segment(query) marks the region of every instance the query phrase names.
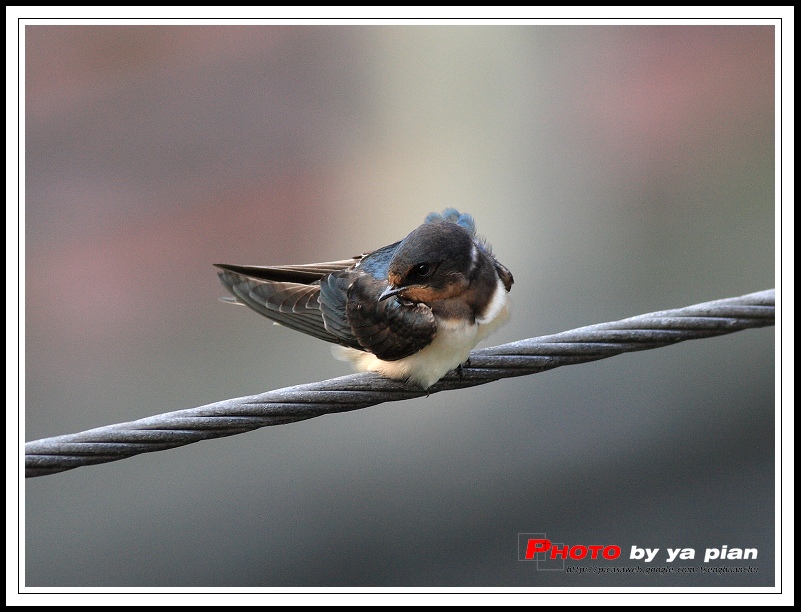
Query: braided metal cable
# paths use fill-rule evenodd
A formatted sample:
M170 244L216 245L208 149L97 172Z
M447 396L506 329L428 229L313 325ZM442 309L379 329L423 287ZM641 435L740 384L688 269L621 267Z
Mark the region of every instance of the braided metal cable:
M31 441L25 444L26 477L35 477L64 471L81 466L114 461L142 453L168 449L203 440L238 434L266 426L294 422L326 414L355 410L385 402L414 398L441 391L484 384L501 378L526 375L564 366L592 361L626 352L656 348L687 340L722 335L745 329L775 325L775 289L709 302L683 308L645 314L626 319L584 327L556 334L518 341L472 352L468 363L458 372L452 372L426 391L371 373L356 374L276 390L256 395L226 400L195 408L176 411L72 434Z

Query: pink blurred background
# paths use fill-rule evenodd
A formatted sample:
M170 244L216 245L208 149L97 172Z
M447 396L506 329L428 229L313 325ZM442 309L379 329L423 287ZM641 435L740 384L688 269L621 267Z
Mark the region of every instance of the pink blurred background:
M32 440L348 373L323 343L272 325L248 310L225 306L212 263L283 264L342 258L401 239L433 211L452 206L472 213L500 260L515 273L513 319L487 345L773 287L774 283L774 31L766 26L30 26L25 29L26 440ZM545 532L564 542L596 541L657 546L746 545L760 550L758 575L664 578L659 586L773 585L774 447L773 329L769 327L404 403L395 403L27 481L27 583L40 586L654 585L654 577L581 577L541 572L516 560L516 533Z

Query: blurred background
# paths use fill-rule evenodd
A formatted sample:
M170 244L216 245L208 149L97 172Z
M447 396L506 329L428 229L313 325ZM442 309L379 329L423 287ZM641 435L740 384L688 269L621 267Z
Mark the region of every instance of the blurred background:
M246 309L227 306L212 263L281 264L340 259L399 240L430 213L451 206L472 213L498 258L515 274L512 320L483 346L774 287L774 29L767 26L286 26L29 26L25 28L26 441L62 434L350 373L324 343L277 326ZM30 586L765 586L774 585L774 329L765 327L454 392L305 421L26 481L26 583ZM556 543L621 545L624 567L631 547L696 548L698 567L706 547L758 548L758 560L715 564L759 568L748 574L598 576L538 571L533 563L518 562L517 533L544 532Z

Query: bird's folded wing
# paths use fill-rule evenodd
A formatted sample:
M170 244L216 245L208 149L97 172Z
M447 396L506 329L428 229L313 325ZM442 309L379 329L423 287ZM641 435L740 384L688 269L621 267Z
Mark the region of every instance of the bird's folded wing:
M375 354L381 360L394 361L412 355L431 343L437 331L437 324L431 309L425 304L406 304L393 297L379 301L379 296L387 284L367 275L361 275L350 287L346 309L348 322L353 334L362 348Z
M364 255L359 255L352 258L336 261L307 264L278 266L253 266L222 264L213 264L218 268L257 280L285 282L308 284L318 281L324 276L334 272L351 268L361 261Z
M319 282L314 284L304 284L293 282L262 281L231 271L224 270L218 274L222 283L239 301L260 314L284 326L310 335L326 341L353 347L352 342L338 336L327 329L319 304L320 287Z

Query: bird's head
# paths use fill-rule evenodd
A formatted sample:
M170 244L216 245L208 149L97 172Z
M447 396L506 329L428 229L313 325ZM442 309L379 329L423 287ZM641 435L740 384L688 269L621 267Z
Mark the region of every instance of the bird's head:
M416 303L428 303L453 297L466 291L470 283L470 277L481 255L469 232L459 225L445 221L435 221L423 224L408 235L399 245L389 265L388 272L388 286L378 298L383 300L393 296Z

